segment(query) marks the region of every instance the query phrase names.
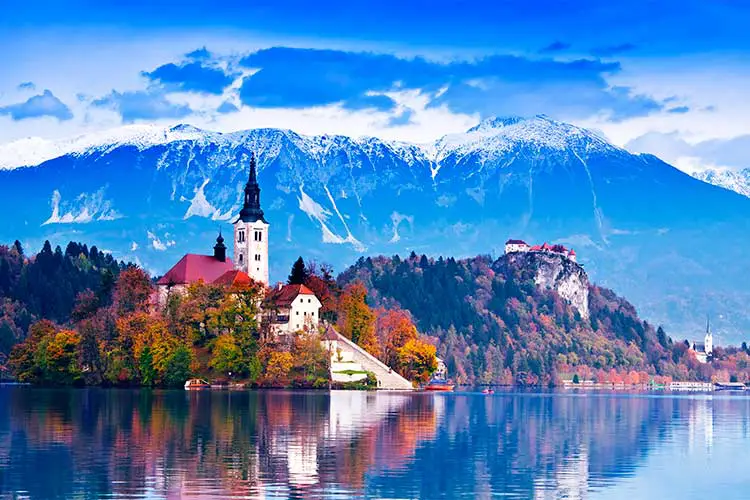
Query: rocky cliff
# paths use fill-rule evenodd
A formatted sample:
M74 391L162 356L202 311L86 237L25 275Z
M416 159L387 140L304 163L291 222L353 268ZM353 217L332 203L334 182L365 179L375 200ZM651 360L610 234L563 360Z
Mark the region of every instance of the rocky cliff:
M532 252L509 253L500 258L493 267L498 271L505 272L520 272L521 276L527 279L532 279L538 287L553 290L577 309L583 318L589 318L589 279L582 266L559 254Z

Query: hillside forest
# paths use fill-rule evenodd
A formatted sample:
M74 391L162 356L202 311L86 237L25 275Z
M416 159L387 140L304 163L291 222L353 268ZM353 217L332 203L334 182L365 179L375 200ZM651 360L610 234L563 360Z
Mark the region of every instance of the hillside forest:
M299 258L293 265L286 283L307 285L324 304L320 316L346 336L416 383L427 382L436 368L435 353L445 361L449 375L459 384L556 385L568 377L605 382L643 383L676 380L749 381L750 373L748 346L716 348L710 363L699 364L684 340L672 340L665 330L640 319L634 307L610 290L590 284L588 319L552 290L539 288L524 269L509 268L485 255L464 260L411 255L360 259L335 279L331 267ZM153 299L155 278L136 266L120 262L95 248L72 242L64 250L46 243L38 254L26 255L20 243L0 248L0 376L38 384L67 385L178 386L192 376L263 387L329 387L328 354L320 345L320 331L296 334L282 342L273 336L263 321L258 324L259 303L265 311L272 308L261 285L228 288L200 282L190 286L185 294L172 294L164 307L156 307Z

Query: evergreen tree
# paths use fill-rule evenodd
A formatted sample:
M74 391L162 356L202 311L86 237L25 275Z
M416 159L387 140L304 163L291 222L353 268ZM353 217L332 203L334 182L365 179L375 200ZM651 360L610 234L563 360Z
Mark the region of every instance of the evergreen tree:
M308 270L305 265L303 258L300 256L295 262L292 267L291 272L288 278L287 283L291 285L301 284L305 284L308 279L310 274Z

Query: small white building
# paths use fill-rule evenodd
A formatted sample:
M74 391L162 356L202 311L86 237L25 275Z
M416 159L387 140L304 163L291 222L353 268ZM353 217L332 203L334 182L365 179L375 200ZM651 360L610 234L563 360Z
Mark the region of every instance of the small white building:
M529 252L530 247L525 241L521 240L513 239L509 239L505 244L505 254L511 253L518 252Z
M695 354L697 360L701 363L706 363L712 354L713 347L712 336L710 329L710 323L707 321L706 333L702 342L694 340L690 342L690 348Z
M321 302L309 288L304 285L279 285L269 296L271 309L269 318L272 330L277 335L290 334L300 331L312 331L318 326L320 319Z

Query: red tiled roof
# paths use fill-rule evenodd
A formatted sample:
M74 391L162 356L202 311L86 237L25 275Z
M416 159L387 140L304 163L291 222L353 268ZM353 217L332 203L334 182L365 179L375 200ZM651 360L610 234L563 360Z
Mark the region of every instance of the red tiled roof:
M158 285L190 284L202 280L207 283L211 283L226 272L233 269L233 265L231 259L227 258L223 263L212 256L192 254L186 254L161 278L157 282Z
M569 255L576 255L576 253L572 248L569 253Z
M232 288L251 285L253 281L248 274L240 270L231 270L226 272L214 280L213 284L225 286Z
M509 239L506 243L506 245L510 244L523 245L527 245L527 243L525 241L516 239Z
M276 289L272 296L272 299L275 304L283 307L291 305L291 304L298 295L316 295L309 288L304 285L296 284L294 285L285 285L280 289Z
M542 247L538 245L535 245L531 247L530 250L534 251L538 251L542 249Z

